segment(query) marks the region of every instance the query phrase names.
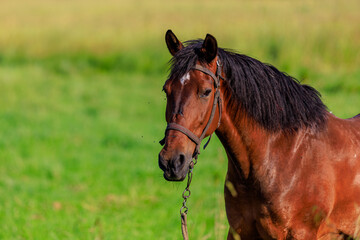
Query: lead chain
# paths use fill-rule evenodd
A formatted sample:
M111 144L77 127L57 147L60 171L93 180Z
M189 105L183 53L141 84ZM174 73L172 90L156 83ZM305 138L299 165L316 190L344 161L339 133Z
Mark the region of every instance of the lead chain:
M187 200L190 196L191 195L190 186L192 180L193 174L193 169L196 162L192 161L190 164L189 169L187 183L187 185L185 189L182 194L183 201L182 206L180 210L180 215L185 214L187 214L188 210L188 207L186 205Z

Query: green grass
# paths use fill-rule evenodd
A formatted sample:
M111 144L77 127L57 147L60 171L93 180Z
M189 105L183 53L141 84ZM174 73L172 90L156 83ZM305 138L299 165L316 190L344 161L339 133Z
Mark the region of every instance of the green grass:
M360 33L358 29L360 1L304 1L300 2L286 1L180 1L169 4L163 0L134 2L129 0L119 1L106 0L101 2L80 0L59 2L36 0L31 2L21 1L1 1L0 16L0 140L0 239L181 239L179 211L184 183L169 183L164 180L157 163L157 155L161 148L158 141L162 138L166 124L164 119L165 99L161 89L167 74L167 61L171 58L164 44L164 33L171 27L181 40L203 37L208 31L217 37L220 46L233 48L273 65L319 90L330 110L340 117L350 117L360 112L360 56L359 51ZM223 187L227 164L224 152L218 140L214 137L207 150L201 152L191 188L192 195L189 201L189 233L191 239L225 239L228 229L224 210Z

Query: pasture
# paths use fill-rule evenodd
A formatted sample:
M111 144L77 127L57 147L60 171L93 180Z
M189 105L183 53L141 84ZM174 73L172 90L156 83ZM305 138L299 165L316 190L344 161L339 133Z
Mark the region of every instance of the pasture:
M171 2L162 0L146 1L116 0L92 1L67 1L37 0L31 1L1 1L0 17L0 239L181 239L179 211L182 202L181 195L186 183L170 183L165 181L158 166L157 155L161 148L158 142L163 136L166 125L164 117L166 100L161 90L167 75L167 63L170 58L164 40L165 31L171 28L180 40L203 38L209 32L216 37L221 47L231 48L270 64L320 91L329 110L339 117L347 118L360 113L360 2L356 0L342 1L231 1L183 1ZM188 217L190 239L225 239L228 228L224 206L223 187L227 164L226 156L216 136L206 150L202 151L194 171Z

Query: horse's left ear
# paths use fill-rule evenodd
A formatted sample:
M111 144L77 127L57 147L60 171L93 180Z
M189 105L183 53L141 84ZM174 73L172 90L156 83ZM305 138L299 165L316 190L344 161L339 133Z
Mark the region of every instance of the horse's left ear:
M203 53L206 60L209 64L217 55L217 51L218 49L217 44L217 40L212 36L213 35L207 34L202 46L201 51Z

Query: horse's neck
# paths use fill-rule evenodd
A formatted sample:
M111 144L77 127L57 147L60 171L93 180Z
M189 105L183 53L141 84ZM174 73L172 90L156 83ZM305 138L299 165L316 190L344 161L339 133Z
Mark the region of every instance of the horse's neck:
M229 164L234 166L235 170L234 173L240 175L239 178L248 179L250 172L254 170L254 166L261 164L261 159L263 159L266 153L270 138L269 134L261 127L244 113L237 114L237 119L234 115L234 111L224 110L220 125L216 132L216 133L223 145L229 158Z

